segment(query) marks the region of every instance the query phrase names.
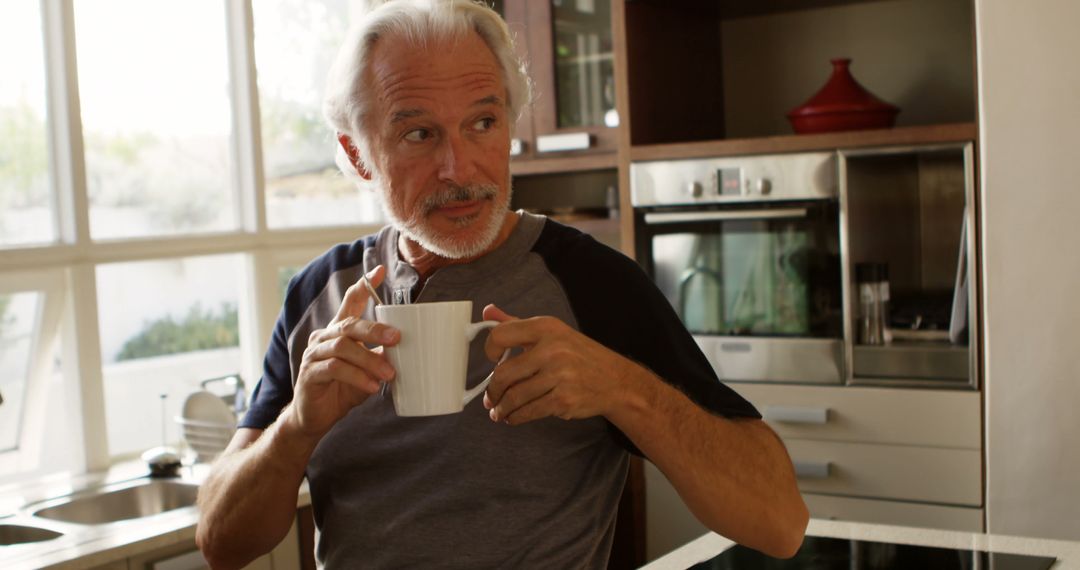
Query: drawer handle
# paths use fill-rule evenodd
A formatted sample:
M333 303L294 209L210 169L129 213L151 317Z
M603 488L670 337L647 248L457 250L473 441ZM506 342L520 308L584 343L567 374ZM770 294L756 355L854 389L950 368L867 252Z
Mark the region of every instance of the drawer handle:
M829 477L831 463L827 461L796 461L793 462L795 471L797 478L806 479L824 479Z
M763 418L767 421L802 424L823 425L827 423L828 419L828 408L793 407L787 406L765 406L763 410Z

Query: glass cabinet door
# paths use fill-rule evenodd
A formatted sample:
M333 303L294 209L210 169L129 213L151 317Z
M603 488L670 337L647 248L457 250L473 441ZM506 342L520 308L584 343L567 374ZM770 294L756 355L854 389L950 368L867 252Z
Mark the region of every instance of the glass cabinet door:
M591 127L616 127L618 122L615 106L614 61L610 0L551 0L552 53L554 65L556 124L557 129L577 129Z

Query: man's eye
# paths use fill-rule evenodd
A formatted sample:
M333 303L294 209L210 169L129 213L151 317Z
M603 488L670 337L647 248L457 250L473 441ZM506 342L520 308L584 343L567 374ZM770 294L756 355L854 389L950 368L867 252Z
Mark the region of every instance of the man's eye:
M494 125L496 119L488 117L479 120L474 124L474 128L479 131L485 131L491 129Z
M431 134L429 130L425 129L415 129L410 131L405 134L404 139L411 142L421 142L430 138Z

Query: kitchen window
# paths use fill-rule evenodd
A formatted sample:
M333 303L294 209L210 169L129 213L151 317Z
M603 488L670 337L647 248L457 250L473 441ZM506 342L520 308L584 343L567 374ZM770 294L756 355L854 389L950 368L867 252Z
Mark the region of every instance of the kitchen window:
M324 125L321 113L321 98L325 75L348 28L349 3L345 0L261 0L253 3L255 60L257 69L267 215L268 226L275 228L345 225L361 222L376 223L380 218L381 212L374 193L357 194L355 186L341 175L334 163L335 136Z
M0 481L64 470L98 470L161 443L163 421L168 444L181 439L174 418L187 395L209 377L240 373L251 389L260 375L262 358L289 278L310 259L330 246L374 231L383 222L377 204L345 181L332 167L336 139L321 123L322 80L351 12L354 0L196 0L180 3L161 0L7 0L0 5L0 50L21 55L6 66L0 93L0 359L6 376L0 382Z
M40 5L36 2L15 0L0 3L0 53L4 53L3 77L0 83L0 247L49 243L56 239L55 209L50 190L48 140L49 127L46 109L45 72Z

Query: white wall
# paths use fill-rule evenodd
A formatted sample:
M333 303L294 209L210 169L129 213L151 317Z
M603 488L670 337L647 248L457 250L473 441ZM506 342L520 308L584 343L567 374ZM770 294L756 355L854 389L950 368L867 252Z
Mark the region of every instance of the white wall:
M981 128L982 219L987 427L987 511L989 532L1080 540L1080 332L1080 170L1080 31L1080 3L1075 0L976 0Z

